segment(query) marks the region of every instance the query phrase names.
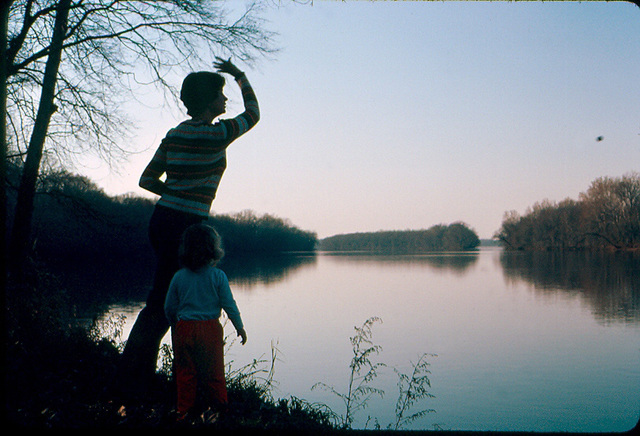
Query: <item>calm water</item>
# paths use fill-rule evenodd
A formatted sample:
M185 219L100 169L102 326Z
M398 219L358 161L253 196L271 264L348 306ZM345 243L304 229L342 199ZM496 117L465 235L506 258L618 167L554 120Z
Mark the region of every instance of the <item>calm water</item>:
M329 405L337 414L344 414L344 406L334 394L310 387L320 381L346 393L352 349L349 340L355 328L374 315L383 321L373 326L373 342L383 348L372 360L386 364L371 385L385 391L384 398L372 397L367 408L356 414L355 428L373 427L374 417L383 428L394 421L398 378L393 368L407 374L423 352L437 355L429 357L432 398L416 405L413 410L436 409L405 429L601 432L617 432L632 429L640 416L640 255L539 254L507 253L494 249L486 249L474 254L455 253L415 256L319 255L290 257L260 264L223 266L230 276L232 287L245 322L249 340L244 347L236 343L230 347L227 358L236 369L258 358L270 359L273 343L279 351L275 369L275 398L296 397ZM125 339L142 304L134 300L112 305L105 315L126 314Z

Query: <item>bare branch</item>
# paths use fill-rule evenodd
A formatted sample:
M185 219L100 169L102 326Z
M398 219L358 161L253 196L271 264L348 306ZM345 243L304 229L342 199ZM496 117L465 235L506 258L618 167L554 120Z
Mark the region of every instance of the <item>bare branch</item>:
M250 64L257 56L264 56L275 52L271 45L274 34L265 30L258 16L262 6L257 1L233 18L219 2L198 0L176 1L77 0L69 6L68 25L63 44L63 60L60 66L56 96L57 112L53 115L47 141L49 147L67 161L72 154L92 150L107 160L125 152L119 140L131 131L123 110L123 102L135 99L136 85L154 85L175 98L175 91L168 78L174 77L177 71L193 70L203 64L209 65L214 55L230 53L237 59ZM33 122L46 59L50 50L50 39L57 1L24 0L11 6L8 78L8 104L13 146L17 151L26 148L28 133Z

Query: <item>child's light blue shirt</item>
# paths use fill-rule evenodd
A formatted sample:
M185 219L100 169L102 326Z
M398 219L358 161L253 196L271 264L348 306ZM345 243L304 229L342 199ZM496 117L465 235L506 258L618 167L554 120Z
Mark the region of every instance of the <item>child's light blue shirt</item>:
M238 307L233 297L226 274L221 270L212 266L202 268L195 272L187 268L180 269L174 276L170 284L166 298L164 308L166 317L173 326L178 320L207 320L220 318L222 308L237 330L243 329L243 324Z

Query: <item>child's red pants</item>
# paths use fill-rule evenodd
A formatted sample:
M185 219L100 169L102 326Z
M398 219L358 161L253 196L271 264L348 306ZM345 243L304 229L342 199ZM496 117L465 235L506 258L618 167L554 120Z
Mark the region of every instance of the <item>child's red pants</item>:
M227 404L227 392L224 371L224 358L223 329L218 319L202 321L179 321L172 329L172 341L174 353L174 368L177 385L177 405L178 413L183 414L188 412L195 404L198 384L201 383L204 388L206 399L211 406L223 406Z

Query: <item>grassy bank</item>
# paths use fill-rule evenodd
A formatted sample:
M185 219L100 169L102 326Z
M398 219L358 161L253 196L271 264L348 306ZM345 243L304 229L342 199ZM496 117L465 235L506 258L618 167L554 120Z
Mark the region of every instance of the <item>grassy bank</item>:
M116 413L120 405L112 402L105 392L112 380L120 355L117 344L113 340L95 337L88 328L79 326L74 317L73 309L55 277L39 268L32 267L20 281L10 279L6 292L5 327L5 422L9 427L29 429L137 429L142 428L171 429L175 426L173 416L175 390L170 375L158 372L148 395L136 407L127 409L125 418ZM210 427L232 430L299 430L326 432L333 428L327 416L304 401L293 398L285 399L274 399L264 385L246 374L236 374L229 382L230 412ZM194 422L190 428L204 427L202 423Z

